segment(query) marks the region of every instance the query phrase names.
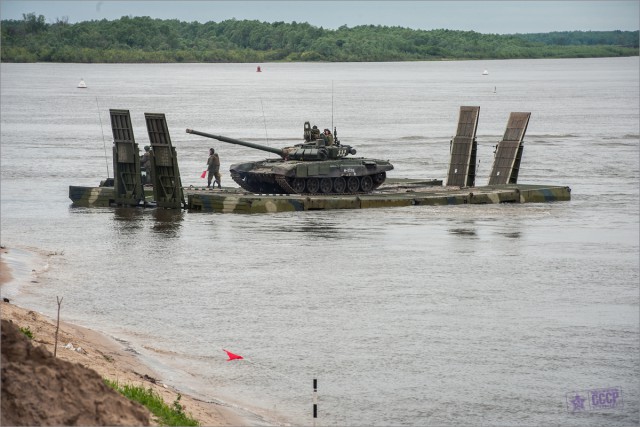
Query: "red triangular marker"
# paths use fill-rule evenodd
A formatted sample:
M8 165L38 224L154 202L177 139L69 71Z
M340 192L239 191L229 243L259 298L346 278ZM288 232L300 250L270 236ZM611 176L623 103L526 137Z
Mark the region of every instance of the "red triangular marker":
M206 170L204 171L203 171L200 177L203 178L207 177L206 176L207 170Z
M229 358L227 361L235 360L239 360L244 358L243 357L239 355L232 353L224 349L223 349L227 354Z

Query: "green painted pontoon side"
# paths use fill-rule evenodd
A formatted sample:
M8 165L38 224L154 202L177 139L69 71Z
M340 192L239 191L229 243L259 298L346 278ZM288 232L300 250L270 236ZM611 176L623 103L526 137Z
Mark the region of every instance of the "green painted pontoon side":
M247 193L239 189L210 190L203 188L185 188L184 191L188 198L187 209L196 212L238 213L264 213L317 210L352 209L381 208L409 206L432 206L474 204L520 203L541 203L571 200L571 190L568 186L512 184L464 188L433 186L419 180L398 179L391 185L382 187L375 193L355 195L260 195ZM75 206L111 206L114 202L112 187L90 187L70 186L69 195ZM146 201L151 199L147 191Z
M188 192L188 208L195 211L229 213L259 213L316 210L383 208L409 206L428 206L474 204L519 203L540 203L570 200L570 188L565 186L525 185L510 184L497 186L477 187L466 189L450 189L442 188L436 191L423 192L385 193L383 189L379 193L353 196L323 196L284 195L278 196L202 191L194 193Z

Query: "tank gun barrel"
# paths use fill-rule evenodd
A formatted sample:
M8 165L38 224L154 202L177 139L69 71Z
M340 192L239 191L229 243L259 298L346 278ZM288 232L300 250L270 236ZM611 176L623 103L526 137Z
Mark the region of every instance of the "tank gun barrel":
M284 158L285 154L284 150L263 145L244 141L239 140L223 136L206 133L191 129L186 129L186 133L188 133L214 139L231 144L240 145L276 154Z

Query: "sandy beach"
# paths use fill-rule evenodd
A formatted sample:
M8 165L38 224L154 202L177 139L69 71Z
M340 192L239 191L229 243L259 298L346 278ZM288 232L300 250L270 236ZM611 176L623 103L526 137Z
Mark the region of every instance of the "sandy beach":
M117 341L98 332L61 321L58 334L57 357L70 362L80 364L97 372L101 377L117 381L122 384L141 385L146 388L150 388L162 396L166 403L171 406L180 392L158 378L156 374L138 360L135 355L129 352ZM25 307L20 307L10 302L2 301L0 307L1 318L13 321L19 328L28 328L33 334L33 345L44 347L52 353L54 352L56 321ZM180 403L184 406L184 411L204 426L234 426L251 424L232 408L217 402L206 402L181 393ZM0 256L0 286L13 280L10 266ZM1 252L3 257L10 249L2 247Z

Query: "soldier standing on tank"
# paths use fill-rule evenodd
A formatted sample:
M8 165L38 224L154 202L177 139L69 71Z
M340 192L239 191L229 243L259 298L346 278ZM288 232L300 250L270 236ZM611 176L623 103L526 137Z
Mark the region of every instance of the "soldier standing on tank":
M142 156L140 162L141 160L141 165L143 169L145 172L145 179L143 183L144 184L151 184L151 154L149 145L144 147L145 152Z
M334 140L333 135L332 135L330 130L328 129L324 129L323 140L324 138L325 143L327 146L331 146L334 145Z
M314 141L320 139L320 131L316 125L314 125L311 130L311 141Z
M208 177L208 184L207 188L211 188L211 182L213 177L215 177L214 184L214 188L217 182L219 188L221 188L221 176L219 172L220 162L218 154L216 154L214 149L210 148L209 152L209 156L207 161Z

